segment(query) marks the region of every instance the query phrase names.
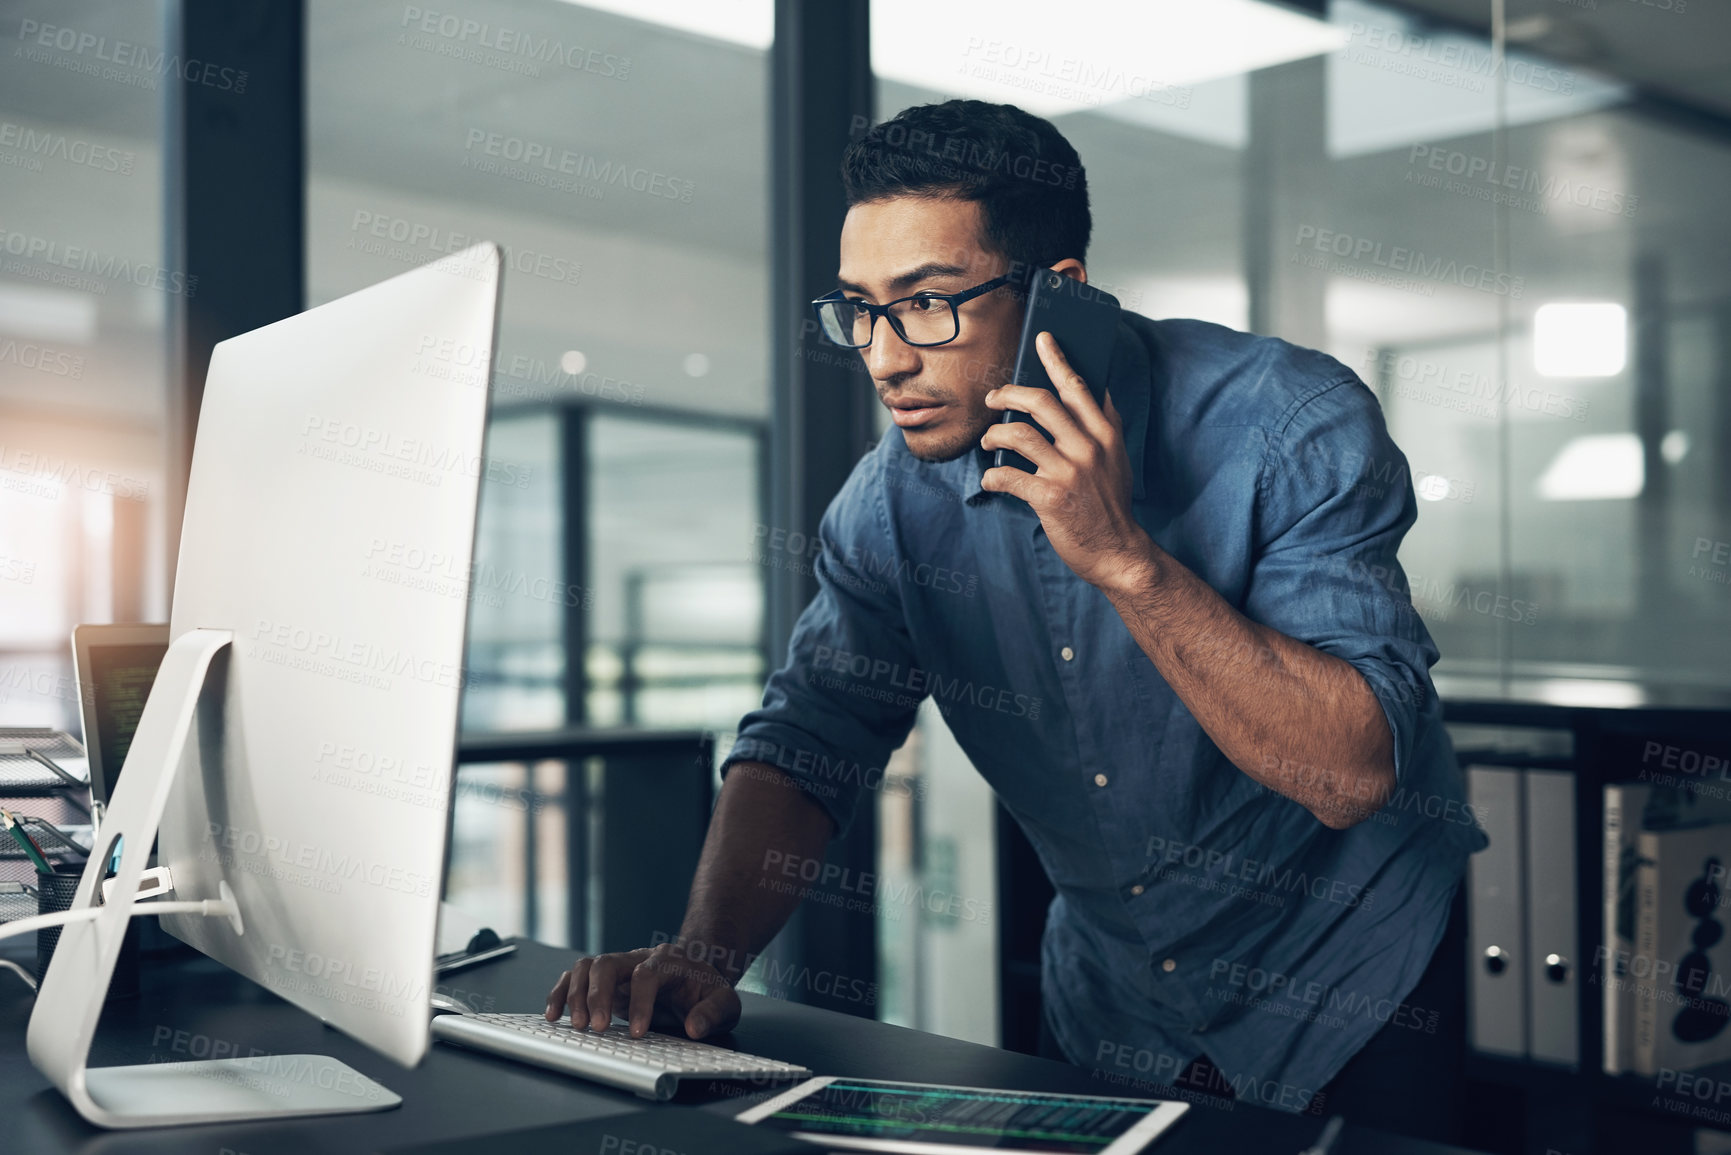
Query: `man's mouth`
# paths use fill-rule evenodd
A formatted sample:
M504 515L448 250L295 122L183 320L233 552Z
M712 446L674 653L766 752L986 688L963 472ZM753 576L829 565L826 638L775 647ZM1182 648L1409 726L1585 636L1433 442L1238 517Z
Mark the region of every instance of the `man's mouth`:
M892 420L897 426L905 428L922 425L936 418L944 403L934 401L907 399L886 403L890 409Z

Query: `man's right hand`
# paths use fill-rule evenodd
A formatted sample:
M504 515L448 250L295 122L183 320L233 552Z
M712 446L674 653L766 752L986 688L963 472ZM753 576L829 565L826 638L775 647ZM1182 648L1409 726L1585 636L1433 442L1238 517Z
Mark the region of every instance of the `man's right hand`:
M573 1027L604 1031L616 1012L628 1018L631 1037L642 1037L653 1024L671 1028L676 1022L691 1039L729 1032L740 1018L741 1003L731 984L709 963L686 956L674 942L653 947L577 959L572 968L562 974L548 997L545 1017L552 1022L569 1012Z

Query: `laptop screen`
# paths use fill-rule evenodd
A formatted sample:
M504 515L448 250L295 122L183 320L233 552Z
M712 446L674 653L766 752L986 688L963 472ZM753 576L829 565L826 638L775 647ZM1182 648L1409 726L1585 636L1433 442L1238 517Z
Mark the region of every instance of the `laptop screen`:
M166 645L137 644L133 645L93 646L90 653L94 711L99 751L86 751L98 757L110 794L135 732L150 689L167 649Z
M75 670L79 688L81 714L93 799L107 803L137 728L151 688L168 647L167 625L80 626L74 633Z

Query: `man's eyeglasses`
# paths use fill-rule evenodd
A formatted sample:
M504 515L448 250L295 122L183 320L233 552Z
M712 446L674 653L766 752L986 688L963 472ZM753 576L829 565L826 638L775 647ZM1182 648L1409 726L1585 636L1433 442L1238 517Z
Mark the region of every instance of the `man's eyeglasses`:
M884 317L902 340L909 345L924 347L943 345L956 339L959 334L959 306L1019 278L1012 272L957 293L945 294L926 291L881 305L846 299L839 290L811 302L825 336L837 345L858 349L870 346L878 317Z

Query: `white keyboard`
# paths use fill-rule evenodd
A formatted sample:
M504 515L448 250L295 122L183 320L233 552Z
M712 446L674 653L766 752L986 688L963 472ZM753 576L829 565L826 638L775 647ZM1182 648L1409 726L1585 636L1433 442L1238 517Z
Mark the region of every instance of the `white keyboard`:
M813 1073L807 1068L651 1030L641 1038L631 1038L624 1020L616 1017L606 1031L598 1033L572 1027L568 1017L552 1023L537 1014L440 1014L431 1021L431 1033L436 1039L573 1075L632 1092L647 1099L666 1100L675 1095L680 1078L743 1079L765 1082L808 1078Z

